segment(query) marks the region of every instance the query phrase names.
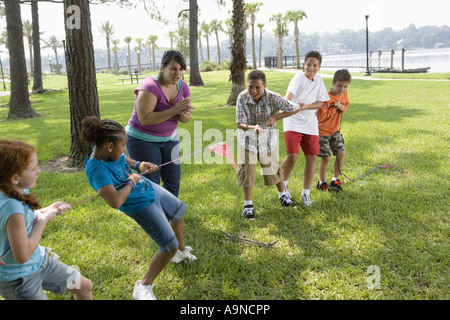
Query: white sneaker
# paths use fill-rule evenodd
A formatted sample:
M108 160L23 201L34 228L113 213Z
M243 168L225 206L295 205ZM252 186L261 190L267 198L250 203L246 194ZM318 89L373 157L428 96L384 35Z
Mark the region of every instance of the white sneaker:
M292 198L291 194L288 187L288 186L285 185L285 193L291 200Z
M171 260L172 262L177 263L187 260L188 260L192 261L197 259L196 256L193 255L189 252L193 249L191 247L187 247L186 245L186 250L184 251L178 250L175 255Z
M155 285L143 285L139 279L136 283L134 290L132 295L134 300L157 300L157 299L152 290L154 286Z
M311 199L310 195L305 195L303 192L301 195L302 201L305 206L311 206L313 203Z

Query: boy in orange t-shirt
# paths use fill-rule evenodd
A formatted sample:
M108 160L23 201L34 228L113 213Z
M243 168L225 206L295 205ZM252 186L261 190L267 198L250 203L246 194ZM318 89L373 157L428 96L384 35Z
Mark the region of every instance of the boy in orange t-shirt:
M317 113L319 130L319 140L321 161L319 167L319 181L316 188L322 191L328 190L342 191L342 185L338 178L344 163L345 153L344 139L339 130L341 118L341 114L345 113L349 105L347 90L351 82L351 74L345 69L336 71L332 82L333 86L329 91L330 100L324 104L323 108L319 109ZM331 158L331 154L335 155L336 159L334 164L333 177L330 185L327 184L326 179L327 168Z

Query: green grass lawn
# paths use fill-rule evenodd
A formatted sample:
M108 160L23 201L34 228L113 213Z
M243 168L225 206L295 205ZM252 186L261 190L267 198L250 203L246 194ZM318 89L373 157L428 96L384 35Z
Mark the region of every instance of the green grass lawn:
M263 185L262 177L258 174L253 199L256 210L256 221L247 221L240 216L243 206L243 191L237 186L234 169L220 157L213 158L217 163L204 163L213 156L208 151L183 159L180 197L187 205L185 240L199 259L189 264L170 264L158 277L154 291L157 297L164 300L179 299L290 299L449 299L450 267L448 189L450 166L448 147L450 136L449 103L446 95L450 90L450 81L403 81L354 79L349 89L350 106L343 118L342 128L347 150L344 173L357 181L344 180L344 192L338 194L311 190L314 207L281 208L275 187L269 188ZM41 244L52 248L66 264L77 266L83 274L94 282L94 299L130 299L135 281L141 278L157 247L136 223L98 198L75 206L69 212L50 223L46 229ZM70 152L70 120L66 79L62 77L44 77L44 87L63 90L31 96L32 106L42 117L18 121L2 121L7 117L8 107L0 108L0 138L23 140L36 146L39 159L44 164ZM205 86L191 88L193 104L196 108L190 123L180 125L183 155L195 152L213 142L224 141L236 128L234 107L223 108L230 93L229 71L202 73ZM63 173L42 171L34 191L45 206L59 199L72 203L95 196L83 172ZM112 118L125 126L133 109L135 84L120 84L120 76L97 74L101 118ZM267 71L268 88L283 95L293 73ZM290 180L290 188L294 198L299 199L303 181L304 160L301 156ZM228 241L222 232L266 243L277 241L272 247L261 247ZM377 170L364 175L365 180L357 178L385 163L404 168L409 172L385 173ZM369 285L373 275L367 271L372 265L379 268L379 289ZM283 160L286 153L280 121L280 155ZM9 97L0 97L0 106L8 103ZM61 297L50 295L52 299L70 299L70 294ZM332 79L326 76L325 81L329 89ZM313 186L319 180L317 168ZM236 151L236 140L229 146Z

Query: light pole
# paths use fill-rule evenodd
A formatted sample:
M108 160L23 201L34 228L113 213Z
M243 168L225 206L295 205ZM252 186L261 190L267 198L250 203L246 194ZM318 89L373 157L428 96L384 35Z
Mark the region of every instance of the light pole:
M369 15L367 15L365 16L366 22L366 64L366 71L365 76L370 76L371 74L369 68L369 50L368 33L368 21Z

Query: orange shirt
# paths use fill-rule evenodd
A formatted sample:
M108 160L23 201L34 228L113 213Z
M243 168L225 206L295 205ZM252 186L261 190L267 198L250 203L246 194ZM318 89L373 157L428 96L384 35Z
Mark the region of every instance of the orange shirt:
M331 90L327 93L329 93L330 100L324 103L324 107L318 110L317 115L318 118L319 136L328 136L336 133L339 129L341 114L332 104L337 101L343 105L344 109L342 113L346 112L349 105L349 101L347 91L342 94L338 96L331 95Z

